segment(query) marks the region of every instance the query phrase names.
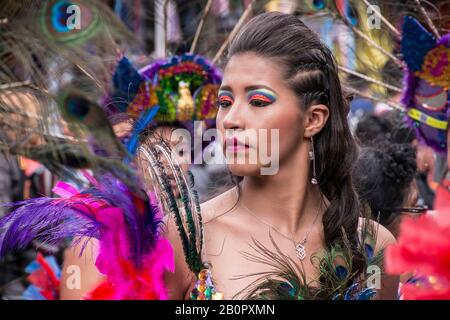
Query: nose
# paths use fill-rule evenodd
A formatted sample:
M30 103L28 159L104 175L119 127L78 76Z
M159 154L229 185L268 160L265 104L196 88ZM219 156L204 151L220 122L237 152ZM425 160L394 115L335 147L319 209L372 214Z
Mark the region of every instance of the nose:
M224 129L244 129L245 123L245 117L244 119L245 111L245 106L244 104L240 104L235 101L235 103L227 109L224 117L223 118L223 125Z

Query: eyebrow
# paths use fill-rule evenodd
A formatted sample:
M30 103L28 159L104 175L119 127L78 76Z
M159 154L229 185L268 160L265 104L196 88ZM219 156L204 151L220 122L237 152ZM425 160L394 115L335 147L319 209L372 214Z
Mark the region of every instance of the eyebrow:
M248 92L260 89L265 89L269 90L277 95L276 91L269 87L264 85L251 85L253 86L249 86L245 87L245 91ZM221 86L219 89L219 91L225 91L232 92L232 90L230 86L226 85L225 86Z

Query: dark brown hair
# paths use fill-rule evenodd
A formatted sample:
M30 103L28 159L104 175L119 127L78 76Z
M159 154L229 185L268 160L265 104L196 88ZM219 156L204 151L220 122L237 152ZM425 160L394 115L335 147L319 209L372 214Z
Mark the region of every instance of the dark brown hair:
M355 255L353 265L362 272L364 267L362 260L358 258L357 247L359 245L357 228L361 210L358 199L351 180L351 168L356 158L357 150L356 144L351 134L347 121L348 105L344 97L338 75L338 69L332 54L328 48L322 44L318 36L312 31L299 19L292 15L273 12L259 15L250 20L230 44L228 55L228 59L237 54L252 52L279 62L284 68L284 77L302 101L301 107L306 110L313 104L324 104L328 106L330 115L325 127L314 137L315 142L316 168L320 191L331 202L323 217L323 224L326 244L328 248L334 244L343 240L343 229L352 244Z

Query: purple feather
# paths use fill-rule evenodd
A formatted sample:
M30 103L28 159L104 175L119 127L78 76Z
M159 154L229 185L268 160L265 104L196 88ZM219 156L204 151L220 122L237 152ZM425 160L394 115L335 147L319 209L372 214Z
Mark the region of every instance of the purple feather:
M122 209L128 226L128 236L130 241L131 251L133 254L132 258L136 266L140 266L142 256L152 250L156 243L159 234L158 229L161 222L158 217L160 217L159 208L156 204L151 204L148 198L143 199L130 191L125 185L118 180L109 176L103 176L98 189L92 189L85 191L88 193L105 200L113 206ZM136 203L141 200L142 208Z
M74 207L75 204L83 205L81 202L68 201L64 199L46 198L37 198L10 204L10 206L19 206L14 211L0 220L0 257L4 256L7 251L15 249L23 249L35 239L48 244L57 244L69 237L99 237L102 225L94 219L94 217Z
M156 244L159 236L160 217L159 206L151 203L144 192L137 194L130 191L128 187L117 179L105 174L95 183L97 187L84 190L78 197L60 198L38 198L10 204L16 208L13 212L0 220L0 257L10 250L15 249L22 249L35 239L48 244L56 244L70 237L75 237L79 239L83 237L102 239L102 233L109 231L104 224L96 220L96 215L90 212L94 207L89 206L89 201L104 200L108 207L120 208L123 212L127 227L127 234L130 245L131 258L137 268L141 266L142 257L152 251ZM77 192L73 189L69 194ZM145 195L144 199L141 194Z

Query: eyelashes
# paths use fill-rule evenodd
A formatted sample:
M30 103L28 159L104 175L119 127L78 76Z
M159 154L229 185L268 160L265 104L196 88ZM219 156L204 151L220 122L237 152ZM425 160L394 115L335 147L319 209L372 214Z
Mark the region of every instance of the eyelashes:
M231 92L227 91L219 91L218 98L218 107L222 108L226 108L230 106L234 103L234 98Z
M257 107L263 107L271 104L275 102L276 98L275 94L271 91L267 89L256 89L258 90L253 90L248 92L247 96L248 102L249 100L250 105Z
M267 89L255 89L257 90L252 90L247 93L247 100L251 106L258 107L264 107L274 103L277 99L275 94L271 91ZM218 107L223 108L228 108L233 104L235 100L233 94L229 91L219 91L218 96Z

